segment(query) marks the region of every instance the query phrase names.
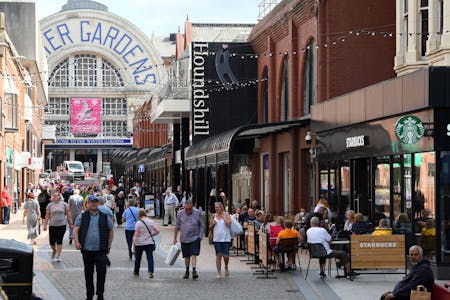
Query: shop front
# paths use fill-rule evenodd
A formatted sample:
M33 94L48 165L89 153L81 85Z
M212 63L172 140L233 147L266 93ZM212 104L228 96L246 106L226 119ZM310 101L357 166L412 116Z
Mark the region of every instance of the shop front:
M375 228L381 218L387 219L394 233L405 234L405 248L417 243L422 246L426 257L435 264L437 278L449 278L450 262L450 118L450 109L442 107L441 98L436 98L436 89L441 91L439 82L433 81L436 77L428 70L421 74L414 74L409 78L399 78L383 83L377 87L381 95L396 94L390 93L401 79L405 83L424 83L418 97L422 97L422 109L409 110L404 105L400 113L386 114L380 118L367 119L369 108L367 96L374 87L367 87L363 94L359 91L323 105L341 105L356 95L367 95L358 99L365 103L365 107L358 112L354 107L350 111L346 122L338 122L343 117L338 115L333 127L328 122L317 122L319 113L313 114L312 130L317 134L316 143L313 148L317 154L316 159L318 170L318 196L327 199L338 223L342 226L347 209L364 215L365 219ZM360 122L352 122L352 113L361 113L366 119L359 117ZM405 104L404 89L396 95L403 95L399 101ZM382 104L389 103L389 99L384 99L380 96ZM323 107L322 113L329 108ZM335 126L340 123L346 126ZM395 106L395 101L390 104Z

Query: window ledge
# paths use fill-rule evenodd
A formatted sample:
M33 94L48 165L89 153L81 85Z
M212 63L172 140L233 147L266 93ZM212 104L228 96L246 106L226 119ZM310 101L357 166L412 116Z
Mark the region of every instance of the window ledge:
M5 133L15 133L19 131L19 129L17 128L6 128L5 126L5 130L4 128Z

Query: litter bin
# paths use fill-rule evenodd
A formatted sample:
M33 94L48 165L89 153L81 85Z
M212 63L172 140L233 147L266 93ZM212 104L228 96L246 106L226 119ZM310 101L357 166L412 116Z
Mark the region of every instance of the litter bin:
M33 265L33 250L32 246L14 240L0 239L0 285L5 292L10 300L18 300L31 299L32 295Z

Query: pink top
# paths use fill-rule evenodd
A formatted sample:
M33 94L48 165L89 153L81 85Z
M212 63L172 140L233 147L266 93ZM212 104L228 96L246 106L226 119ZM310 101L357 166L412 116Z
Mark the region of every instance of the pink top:
M277 238L280 231L284 230L284 227L280 225L271 225L270 228L270 245L272 249L275 247Z
M149 228L153 236L157 225L150 219L146 218L139 220L138 220L135 225L135 232L137 232L137 237L135 241L135 245L138 246L142 246L152 244L154 244L153 240L148 230ZM143 220L146 223L147 227L143 224Z

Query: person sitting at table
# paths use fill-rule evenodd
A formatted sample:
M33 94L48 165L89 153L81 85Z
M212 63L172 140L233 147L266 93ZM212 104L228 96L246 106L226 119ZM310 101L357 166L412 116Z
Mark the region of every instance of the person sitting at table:
M409 218L407 214L406 213L403 213L399 214L398 218L394 225L394 233L404 234L409 233L411 233L411 223Z
M242 226L243 225L246 218L248 218L248 208L247 206L243 206L240 213L239 218L239 222Z
M296 224L304 222L306 218L306 212L304 208L301 208L300 212L295 215L294 221Z
M383 235L392 235L392 229L389 227L386 219L380 219L379 222L379 226L375 228L375 229L372 234L372 235L376 236Z
M390 291L382 294L380 300L399 299L410 299L411 290L416 290L418 285L423 285L429 291L431 292L434 281L434 276L429 261L423 258L423 250L419 245L414 245L409 248L409 253L412 267L410 273L400 281L396 285L393 291Z
M244 223L254 222L256 219L255 211L251 208L250 207L247 211L248 216L244 219Z
M344 231L346 231L351 232L353 224L354 224L355 220L355 212L352 210L348 210L346 213L346 220L344 226Z
M276 267L279 268L280 264L279 256L275 254L274 253L273 251L275 247L277 238L280 231L284 230L285 221L284 217L280 216L278 216L275 222L275 224L270 225L269 232L269 245L268 249L269 253L269 257L273 255L276 265Z
M324 247L327 253L330 257L334 257L340 260L340 264L344 266L345 270L345 276L351 280L350 276L354 276L358 274L350 272L350 266L349 259L346 252L341 250L331 250L330 245L331 241L331 237L329 233L323 228L319 226L320 222L317 217L312 217L310 223L311 227L307 231L307 238L308 244L316 244L321 243ZM320 265L320 276L325 277L326 275L324 271L326 259L324 258L319 259Z
M355 215L355 222L352 226L352 233L355 234L366 234L371 232L373 230L372 229L369 223L364 220L364 218L363 214L359 213L358 213L356 214Z
M262 210L257 210L255 214L256 216L255 220L253 221L255 228L255 230L259 230L263 224L265 219L265 212Z
M415 221L416 226L415 231L415 232L420 233L422 229L422 228L426 226L426 222L430 219L432 219L431 216L431 212L430 210L426 208L427 209L422 209L420 212L420 217L416 218Z
M323 219L329 219L329 223L330 221L331 223L332 213L328 202L329 201L324 198L321 198L317 203L314 209L315 214L320 209L318 208L323 207L327 215L323 214L327 217Z
M275 224L273 216L273 214L269 213L268 212L265 216L263 224L265 232L268 233L270 232L270 226Z
M278 245L280 241L280 240L293 238L297 238L299 243L300 242L304 241L303 240L302 236L300 234L297 230L293 229L292 230L293 224L294 223L290 220L285 220L284 230L281 230L278 234L277 239L275 244ZM292 269L293 264L295 264L295 252L291 252L286 254L288 259L287 264L287 269Z
M434 224L434 220L432 219L428 219L430 220L427 220L425 227L422 228L421 232L421 236L436 236L436 229Z

